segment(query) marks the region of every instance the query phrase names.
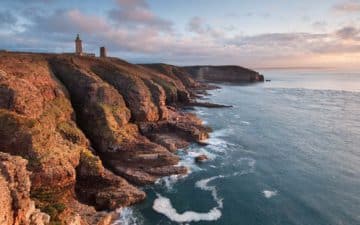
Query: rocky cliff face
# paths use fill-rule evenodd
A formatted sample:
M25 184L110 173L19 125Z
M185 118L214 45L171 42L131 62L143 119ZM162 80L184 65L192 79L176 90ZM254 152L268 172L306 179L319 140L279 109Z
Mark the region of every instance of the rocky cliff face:
M35 208L35 203L30 198L30 186L31 186L29 174L26 168L27 161L20 157L14 156L0 152L0 203L2 207L0 211L0 225L43 225L49 223L50 219L50 216L44 213L40 212L40 210Z
M238 66L191 66L189 67L183 67L183 69L189 73L194 79L199 81L218 82L227 82L234 83L249 82L264 81L264 76L255 71L245 68Z
M186 168L176 166L179 160L173 152L178 148L187 146L189 142L198 141L207 138L208 128L201 125L201 121L192 114L181 112L175 107L178 103L185 104L191 100L191 87L196 87L198 83L181 72L157 70L131 64L115 58L97 58L50 54L0 53L0 153L0 189L4 191L1 200L6 206L4 211L0 213L0 224L31 224L34 220L46 223L50 217L50 224L107 224L111 222L112 214L100 212L99 210L111 210L141 201L145 198L145 193L135 186L154 183L161 176L186 173Z

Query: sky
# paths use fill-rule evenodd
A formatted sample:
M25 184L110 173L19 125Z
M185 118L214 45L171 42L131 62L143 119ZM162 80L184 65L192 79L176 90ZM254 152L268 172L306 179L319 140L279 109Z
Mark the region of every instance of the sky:
M300 1L280 0L115 0L0 0L0 49L16 51L49 52L73 52L76 34L80 34L85 52L93 52L98 54L100 46L106 46L109 56L119 57L134 63L151 63L160 62L178 65L227 65L231 64L254 68L283 67L360 68L360 0L304 0Z

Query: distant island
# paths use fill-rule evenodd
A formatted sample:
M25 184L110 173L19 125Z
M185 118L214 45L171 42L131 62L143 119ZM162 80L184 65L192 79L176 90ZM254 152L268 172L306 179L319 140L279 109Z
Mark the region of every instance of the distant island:
M132 64L120 59L107 56L105 46L100 49L100 57L82 51L82 44L78 35L75 41L75 53L49 54L0 51L0 185L2 208L0 215L1 224L49 224L91 224L106 225L111 223L116 216L115 209L143 201L147 195L137 186L153 184L158 178L174 174L187 174L187 168L177 165L179 158L175 153L177 149L185 147L194 142L200 142L206 139L211 129L205 126L197 116L179 109L186 106L218 107L214 105L195 100L214 86L207 83L228 82L253 82L264 81L264 77L255 71L236 66L201 66L181 67L164 64L150 64L140 65Z

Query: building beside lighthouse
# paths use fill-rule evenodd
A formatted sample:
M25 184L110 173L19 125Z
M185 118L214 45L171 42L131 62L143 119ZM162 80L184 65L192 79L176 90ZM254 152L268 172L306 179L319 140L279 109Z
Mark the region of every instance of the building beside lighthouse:
M104 46L102 47L100 47L100 56L101 58L105 58L107 56L106 49Z

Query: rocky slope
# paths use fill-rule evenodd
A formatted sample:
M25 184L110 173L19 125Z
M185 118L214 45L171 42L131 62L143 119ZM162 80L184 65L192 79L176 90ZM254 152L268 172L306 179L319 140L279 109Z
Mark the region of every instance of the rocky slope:
M6 207L0 214L0 224L37 224L46 223L50 218L50 224L95 224L104 225L110 223L114 215L103 211L133 204L145 199L145 193L135 186L154 183L161 176L187 173L186 168L175 165L180 161L174 151L189 144L207 138L209 131L195 115L179 111L177 107L191 102L194 88L202 86L184 73L163 71L135 65L113 58L97 58L50 54L0 53L0 153L0 188L5 194L0 199Z

